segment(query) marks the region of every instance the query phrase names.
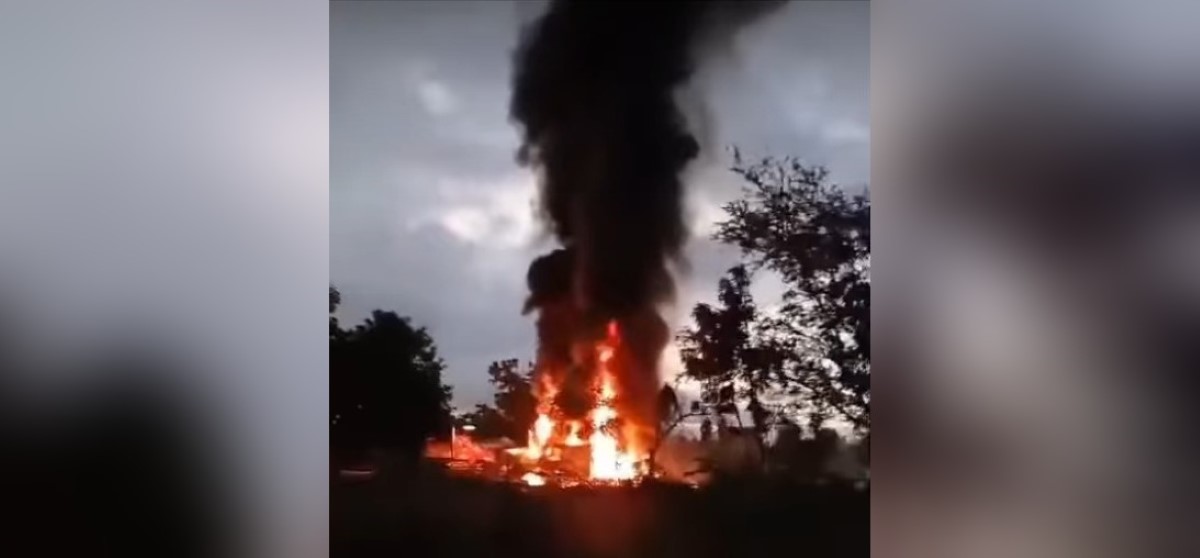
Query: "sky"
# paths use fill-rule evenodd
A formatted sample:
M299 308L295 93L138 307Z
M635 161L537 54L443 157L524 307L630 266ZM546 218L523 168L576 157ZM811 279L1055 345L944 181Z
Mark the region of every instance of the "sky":
M343 1L331 3L330 56L330 276L344 298L339 318L356 324L374 309L395 310L429 329L447 366L443 380L454 386L454 405L462 410L492 399L485 369L490 362L507 358L531 359L535 349L533 317L521 315L528 262L553 245L534 215L536 183L531 171L515 163L519 134L508 117L511 57L523 25L537 18L543 2L406 2ZM703 62L682 97L691 123L704 144L705 153L687 170L689 222L694 235L685 252L691 268L681 280L678 301L668 320L681 325L695 302L713 300L718 277L737 260L737 252L706 238L722 215L720 205L739 196L741 183L729 173L729 146L736 145L745 158L791 155L828 168L833 181L847 187L865 186L869 175L868 2L794 2L738 33L729 44ZM760 297L770 301L772 286L766 281L756 288Z

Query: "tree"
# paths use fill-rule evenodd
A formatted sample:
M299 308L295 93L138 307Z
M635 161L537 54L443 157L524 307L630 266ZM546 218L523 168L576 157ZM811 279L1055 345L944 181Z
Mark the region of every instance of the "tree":
M463 422L476 426L476 435L482 437L496 437L503 436L522 444L527 442L528 429L537 417L537 400L531 388L532 384L533 363L528 364L523 370L517 358L491 362L488 368L489 382L494 386L493 405L478 404L473 412L465 414Z
M451 387L443 384L441 378L445 365L437 353L436 345L426 330L412 325L410 319L389 311L375 310L369 318L351 330L343 330L332 316L341 298L336 289L331 288L331 313L330 366L332 443L338 450L361 451L371 447L391 447L411 458L419 456L427 437L449 431Z
M517 358L490 363L488 370L489 381L495 388L493 399L496 410L506 426L502 434L519 443L525 443L530 425L534 424L537 414L537 401L532 389L532 380L533 364L527 365L523 371Z
M329 289L329 303L330 325L330 337L331 343L337 342L343 336L344 332L341 328L338 319L335 314L341 303L341 294L332 284Z
M806 166L796 158L772 159L746 165L736 151L732 170L747 182L743 197L724 206L728 219L719 223L714 238L740 248L745 263L731 269L718 286L720 306L698 305L693 313L697 325L681 335L686 373L706 385L728 390L735 385L752 414L768 415L759 400L752 397L771 386L803 398L814 418L835 414L862 431L869 431L869 391L870 203L866 194L852 195L828 182L825 168ZM768 315L759 314L749 294L750 274L764 269L778 274L786 286L780 309Z
M744 265L732 267L718 283L718 306L701 303L696 306L692 313L696 326L684 330L680 337L681 355L687 377L700 381L705 401L719 414L733 414L741 426L741 413L737 406L737 400L747 401L747 409L753 418L753 429L760 443L766 431L769 414L759 398L772 387L772 372L778 368L780 360L770 347L760 340L762 320L749 290L750 276Z

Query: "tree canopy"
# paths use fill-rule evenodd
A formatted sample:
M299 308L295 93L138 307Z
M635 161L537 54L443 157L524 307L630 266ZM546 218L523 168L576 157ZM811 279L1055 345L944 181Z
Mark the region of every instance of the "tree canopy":
M825 168L805 165L796 158L772 159L746 164L736 152L733 171L747 182L743 197L723 206L728 218L719 223L713 238L740 248L743 262L731 268L718 284L718 305L698 304L692 313L696 324L680 335L686 376L700 381L715 404L726 407L745 400L756 423L767 414L758 397L766 390L780 390L799 398L807 407L815 424L835 415L864 432L869 431L870 387L869 301L870 293L870 205L867 193L853 194L828 182ZM763 269L778 274L785 286L780 307L769 312L759 310L749 292L753 275Z
M531 382L533 365L529 364L522 369L519 359L513 358L491 363L488 368L489 382L494 386L493 405L478 404L476 409L463 417L463 421L474 425L479 436L487 438L504 436L523 444L526 440L528 428L532 425L537 415L537 401L533 393Z
M349 329L342 329L334 315L341 300L340 292L330 287L330 367L332 444L339 449L355 451L373 447L389 447L399 449L412 456L418 455L427 437L443 433L449 427L451 388L443 383L441 375L445 368L434 341L425 328L413 326L410 319L390 311L375 310L364 322Z

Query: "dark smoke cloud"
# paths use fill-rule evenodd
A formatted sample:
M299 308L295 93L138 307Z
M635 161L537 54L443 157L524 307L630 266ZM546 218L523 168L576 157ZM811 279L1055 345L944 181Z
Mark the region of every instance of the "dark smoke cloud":
M516 54L511 116L524 127L518 159L541 173L540 209L543 219L563 247L534 261L529 269L526 311L539 310L539 362L553 374L569 374L573 344L598 338L609 320L620 322L628 346L619 380L636 416L651 408L658 385L657 362L670 334L656 307L671 300L675 289L667 266L681 262L681 250L687 235L683 214L683 185L679 175L701 149L676 102L675 92L693 73L701 47L725 39L731 31L781 3L775 2L627 3L559 1L524 36Z

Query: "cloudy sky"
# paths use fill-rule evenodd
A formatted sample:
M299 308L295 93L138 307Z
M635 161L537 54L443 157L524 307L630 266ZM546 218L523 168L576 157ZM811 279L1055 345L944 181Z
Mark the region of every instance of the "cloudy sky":
M375 308L396 310L430 329L448 366L446 380L455 387L455 405L463 409L491 399L485 368L493 360L534 355L533 318L521 315L528 261L551 246L533 215L535 184L532 174L514 162L518 133L508 120L510 58L522 24L536 18L543 5L535 2L407 2L342 1L332 3L330 42L330 279L343 293L342 319L357 322ZM689 109L711 149L689 172L691 224L697 237L687 249L692 269L682 286L677 321L695 301L711 299L718 276L736 260L736 254L702 237L721 216L720 204L739 195L739 183L724 170L729 161L723 147L736 144L745 155L794 155L829 168L836 183L863 186L868 178L868 6L866 2L795 2L739 33L728 50L706 63L691 84Z

